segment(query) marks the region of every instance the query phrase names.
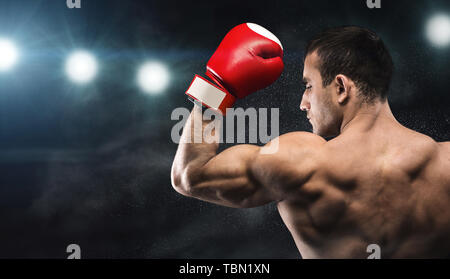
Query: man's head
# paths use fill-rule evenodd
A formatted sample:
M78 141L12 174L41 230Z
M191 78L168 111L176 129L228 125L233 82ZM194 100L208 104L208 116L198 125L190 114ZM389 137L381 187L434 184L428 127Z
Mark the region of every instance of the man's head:
M351 26L330 29L323 32L314 37L308 44L306 48L304 63L303 81L306 87L300 106L307 114L313 127L313 132L325 137L339 134L344 115L347 111L356 109L364 104L369 105L378 102L386 102L387 94L393 71L393 64L392 59L382 40L372 31L358 27Z

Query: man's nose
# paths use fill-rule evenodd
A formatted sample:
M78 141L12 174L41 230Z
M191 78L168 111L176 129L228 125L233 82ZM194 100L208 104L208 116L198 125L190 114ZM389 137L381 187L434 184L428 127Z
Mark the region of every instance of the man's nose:
M300 105L300 110L304 111L308 111L310 109L310 105L305 96L305 94L303 94L302 99Z

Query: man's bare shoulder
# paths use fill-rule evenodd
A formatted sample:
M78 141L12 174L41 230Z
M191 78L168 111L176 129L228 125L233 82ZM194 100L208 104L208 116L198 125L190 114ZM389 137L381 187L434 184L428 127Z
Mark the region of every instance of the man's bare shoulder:
M262 148L260 154L262 154L261 159L268 159L272 160L277 158L284 161L289 160L295 159L296 162L298 158L293 158L296 156L315 153L316 154L322 151L325 144L327 143L326 140L319 136L312 133L306 132L291 132L282 135L277 138L273 140L268 144Z
M440 142L438 143L440 148L441 152L447 155L448 155L450 161L450 141L446 142Z
M305 132L291 132L280 136L275 140L278 146L277 151L269 154L262 152L260 154L253 164L253 169L254 173L269 185L278 185L285 189L291 186L290 180L295 185L300 185L305 182L319 167L323 157L323 152L326 141L321 137L311 133Z
M407 150L405 150L406 157L410 158L412 160L406 160L411 162L420 161L423 165L437 158L439 151L439 144L431 137L413 130L408 129L409 133L402 138L400 136L401 143L404 143L404 145ZM412 158L417 158L413 161Z
M323 146L326 142L326 140L319 136L312 133L306 132L291 132L282 135L276 138L270 142L260 149L260 153L262 156L262 158L271 157L284 157L289 154L291 155L295 154L299 152L312 151L319 151Z
M305 148L312 147L317 147L322 145L326 143L325 139L315 134L308 132L299 131L297 132L293 132L287 133L282 135L278 138L280 143L281 147L287 148L291 147L291 144L295 145L299 147L301 146Z
M443 169L447 170L450 169L450 142L440 142L438 143L439 149L439 157L438 155L439 160L438 160L440 164L441 164Z

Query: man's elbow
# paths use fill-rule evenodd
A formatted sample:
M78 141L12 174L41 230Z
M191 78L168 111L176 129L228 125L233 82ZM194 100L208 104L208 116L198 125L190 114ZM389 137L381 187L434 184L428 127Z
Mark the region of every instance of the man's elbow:
M171 183L174 190L179 193L185 196L192 196L193 188L194 188L193 177L194 176L191 169L188 167L182 168L178 168L174 165L172 168L171 175Z

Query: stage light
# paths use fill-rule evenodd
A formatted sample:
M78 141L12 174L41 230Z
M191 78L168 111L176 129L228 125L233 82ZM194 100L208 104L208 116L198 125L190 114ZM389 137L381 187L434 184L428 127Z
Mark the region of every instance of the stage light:
M434 16L430 18L426 26L427 37L434 46L440 47L444 47L450 45L450 18L446 15L440 14Z
M9 41L10 40L0 38L0 72L6 71L11 69L16 63L18 58L18 51L13 42Z
M95 57L91 54L85 51L77 51L70 55L66 62L66 72L69 78L73 81L80 84L87 83L94 79L97 73L98 66Z
M158 62L148 62L141 66L139 70L137 80L138 78L138 83L142 90L145 92L153 94L159 93L166 89L168 85L170 77L166 66Z

